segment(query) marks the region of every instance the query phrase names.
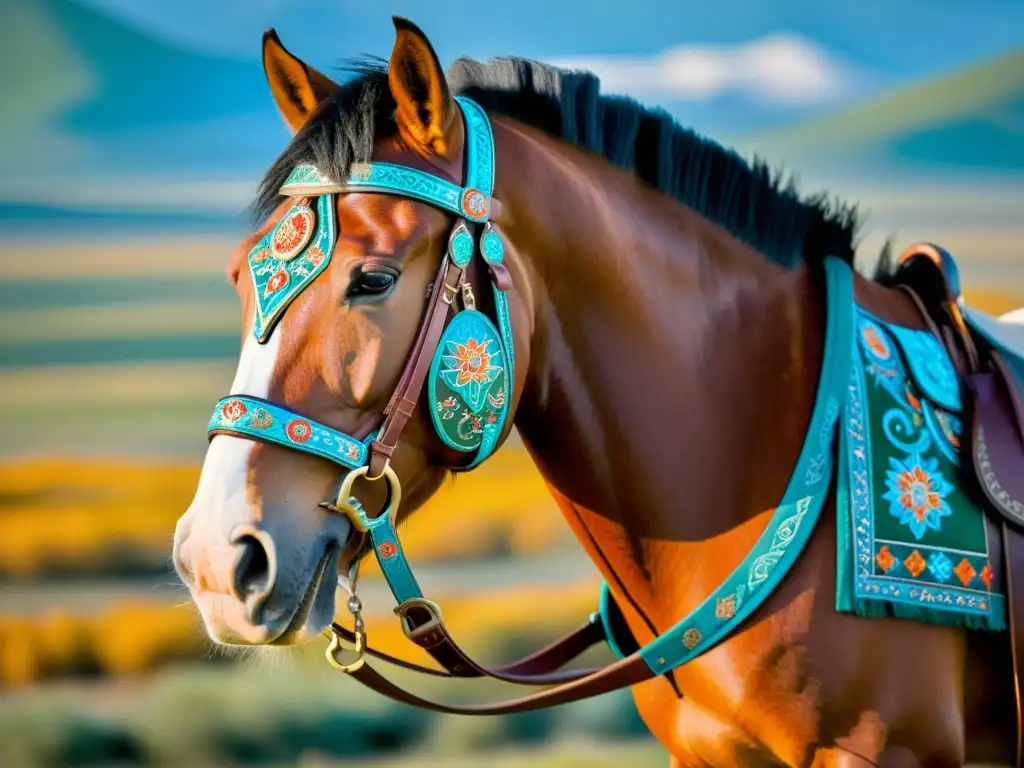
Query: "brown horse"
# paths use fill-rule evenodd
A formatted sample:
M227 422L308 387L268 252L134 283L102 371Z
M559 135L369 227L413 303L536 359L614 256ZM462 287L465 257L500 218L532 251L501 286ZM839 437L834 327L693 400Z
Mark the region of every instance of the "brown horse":
M496 168L493 220L504 241L516 365L511 407L516 427L580 542L609 585L638 644L649 643L701 603L750 550L785 490L808 426L824 350L823 258L829 254L852 262L855 216L850 209L800 197L771 174L626 99L599 96L597 78L516 59L456 62L446 77L428 40L413 24L396 19L397 39L387 69L364 66L342 86L290 55L272 32L264 37L264 63L271 93L296 137L265 177L258 205L264 223L235 251L228 271L247 318L256 301L246 262L249 251L289 209L277 190L295 165L310 162L337 179L371 158L457 178L466 138L453 95L468 94L492 117ZM967 760L1011 763L1014 735L1010 660L1005 636L893 619L865 619L835 611L836 541L833 497L794 569L740 630L692 662L633 688L640 714L677 765L961 765ZM416 336L452 218L424 204L395 196L357 192L336 196L337 242L329 269L298 295L264 345L252 337L248 320L233 392L265 398L360 439L377 429ZM209 447L195 499L176 527L174 562L200 609L210 636L220 643L289 645L315 638L335 616L333 571L349 572L353 532L349 521L318 506L338 492L337 467L307 455L221 433ZM412 414L390 464L403 484L403 514L418 508L465 458L439 441L424 407ZM856 301L884 321L924 329L921 314L906 294L857 276ZM368 509L384 503L381 483L356 486Z

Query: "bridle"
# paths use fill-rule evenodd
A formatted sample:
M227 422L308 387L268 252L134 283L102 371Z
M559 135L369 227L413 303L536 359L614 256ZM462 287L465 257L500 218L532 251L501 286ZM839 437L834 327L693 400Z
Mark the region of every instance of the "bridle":
M465 714L505 714L549 707L624 688L669 672L719 643L771 590L753 591L781 577L792 563L774 540L763 546L761 538L735 572L694 612L646 646L624 658L612 622L617 610L605 583L598 608L581 627L534 654L507 666L491 668L473 662L450 636L438 605L424 597L405 557L395 527L402 487L390 459L425 389L435 432L446 445L470 457L454 471L469 471L490 456L508 433L515 358L507 295L512 288L501 239L490 222L495 167L493 136L487 113L473 101L460 95L456 100L466 129L461 184L414 168L385 163L356 164L344 182L332 181L311 165L296 166L279 191L296 200L277 226L251 249L248 260L256 295L253 332L260 344L266 341L289 303L327 267L336 241L335 195L356 192L387 194L424 202L456 217L409 358L377 430L362 441L268 400L239 394L220 399L208 424L208 436L227 434L275 444L332 461L346 470L335 500L320 505L347 517L356 531L367 536L395 599L404 634L433 657L445 671L412 664L369 648L354 584L358 559L348 580L354 630L331 624L328 662L379 693L399 701L435 711ZM522 685L553 685L530 695L495 705L451 706L427 701L391 683L365 662L367 655L428 675L444 677L488 677ZM835 416L831 404L845 381L838 371L849 331L841 313L830 312L826 336L826 358L813 419L832 428ZM495 322L477 309L468 274L477 255L487 269L494 294ZM371 518L351 492L358 478L385 482L389 492L385 510ZM853 296L849 270L835 259L826 264L831 301L847 307ZM564 671L560 668L603 640L620 659L606 667ZM746 567L764 574L741 603L726 592ZM798 470L809 461L829 462L819 451L816 436L801 454ZM772 522L785 529L787 509L797 504L789 489ZM715 606L731 598L728 616ZM308 197L317 197L317 212L308 205ZM817 479L812 492L826 494ZM344 648L342 641L354 644L354 653ZM804 506L796 524L812 507Z

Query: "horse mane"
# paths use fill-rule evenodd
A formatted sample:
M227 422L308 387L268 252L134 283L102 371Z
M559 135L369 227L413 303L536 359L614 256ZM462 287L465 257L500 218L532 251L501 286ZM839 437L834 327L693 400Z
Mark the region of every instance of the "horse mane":
M829 254L853 264L856 231L860 224L856 207L829 198L827 192L801 198L794 179L771 169L758 157L749 163L737 153L679 125L664 109L646 107L630 97L600 94L600 80L590 72L566 70L522 58L502 57L484 63L465 57L454 62L447 75L452 92L470 97L486 110L518 120L602 157L704 215L779 264L791 268L803 262L815 267ZM394 102L388 87L386 63L378 59L349 60L344 69L355 75L326 100L299 131L262 180L254 206L256 217L263 218L280 203L278 190L297 163L312 163L332 178L344 179L353 163L370 162L375 141L395 136Z

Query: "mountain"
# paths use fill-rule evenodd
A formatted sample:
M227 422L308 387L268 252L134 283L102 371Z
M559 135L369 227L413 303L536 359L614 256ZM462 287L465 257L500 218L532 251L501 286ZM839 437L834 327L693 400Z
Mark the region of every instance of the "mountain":
M806 167L863 174L880 173L888 176L927 173L940 175L1017 176L1024 173L1024 49L1019 49L972 67L924 82L805 123L778 130L738 137L733 143L743 151L755 151L773 162L783 161L788 167Z
M71 0L0 0L0 16L4 22L0 59L6 72L18 75L3 78L0 93L6 106L0 119L0 138L4 146L0 169L5 176L62 176L110 172L149 173L211 170L217 173L259 173L285 144L289 136L275 110L259 64L186 51L145 34Z

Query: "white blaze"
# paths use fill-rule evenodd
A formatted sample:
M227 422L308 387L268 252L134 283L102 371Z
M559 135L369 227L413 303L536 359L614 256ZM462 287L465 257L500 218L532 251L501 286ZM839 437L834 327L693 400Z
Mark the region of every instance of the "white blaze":
M222 434L211 441L207 451L192 508L202 514L216 514L225 512L228 505L234 503L246 505L246 491L250 454L255 444L253 440ZM252 334L248 335L242 350L237 371L229 393L268 399L283 329L279 325L265 344L260 344Z

